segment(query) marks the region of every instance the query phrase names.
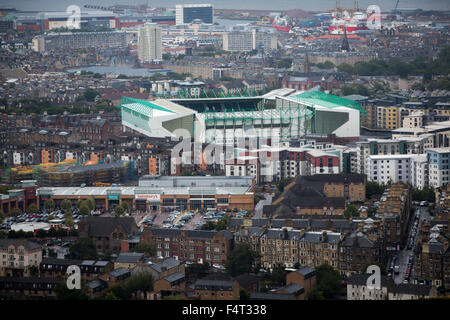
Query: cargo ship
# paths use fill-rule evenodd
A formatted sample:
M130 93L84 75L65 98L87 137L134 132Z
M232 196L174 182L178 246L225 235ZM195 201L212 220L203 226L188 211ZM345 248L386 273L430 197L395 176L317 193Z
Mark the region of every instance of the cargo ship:
M283 32L287 32L291 31L291 27L287 18L285 17L276 16L273 20L272 22L272 26L277 30Z
M340 34L344 33L344 27L347 33L353 33L360 30L368 30L367 21L367 15L362 12L353 12L352 17L344 15L340 12L336 11L337 12L333 12L333 17L331 22L328 28L331 34Z

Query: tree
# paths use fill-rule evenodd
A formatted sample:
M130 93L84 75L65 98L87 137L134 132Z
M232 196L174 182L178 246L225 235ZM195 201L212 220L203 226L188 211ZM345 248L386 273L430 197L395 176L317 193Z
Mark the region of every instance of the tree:
M43 238L47 237L47 232L43 229L38 229L36 232L36 237L39 238Z
M84 99L89 102L94 102L96 97L101 95L98 92L92 89L88 89L84 92L83 97Z
M2 223L5 218L5 215L3 211L0 211L0 223Z
M260 257L259 253L253 250L249 244L245 243L238 243L233 249L230 253L226 265L226 269L229 274L234 277L243 274L251 272L255 263Z
M281 285L281 286L285 284L285 276L286 274L284 266L281 264L277 264L273 269L270 275L270 278L271 282L277 285Z
M94 210L96 205L95 202L96 201L92 198L87 198L89 199L85 200L87 205L89 209L90 210Z
M125 210L124 209L123 207L119 205L120 206L116 206L114 209L114 213L116 217L119 217L123 215Z
M13 208L12 210L11 208L10 215L14 217L15 217L22 214L22 210L19 208Z
M278 188L279 192L283 192L285 187L286 186L290 183L292 179L290 178L284 178L280 180L278 184Z
M44 208L48 210L53 210L55 207L55 203L53 199L49 199L44 202Z
M417 188L412 190L412 200L415 201L426 201L432 203L436 202L435 201L435 192L433 187L424 187L423 189L419 189Z
M358 209L353 205L349 204L344 212L344 216L348 219L350 219L350 217L358 217L359 215Z
M83 200L80 199L78 200L76 205L78 209L80 208L83 203Z
M291 68L293 59L288 57L281 59L278 63L278 68L284 69L288 69Z
M151 273L147 271L143 271L145 272L140 272L135 275L133 275L129 281L126 286L127 291L131 294L139 292L145 292L152 291L153 289L153 285L154 281Z
M38 206L34 203L33 203L29 205L27 209L27 212L35 213L39 210Z
M202 264L194 263L192 264L187 266L185 271L187 280L188 279L196 279L205 277L209 272L210 270L210 265L206 262Z
M240 300L250 300L250 295L245 289L241 289L240 292Z
M66 199L64 199L61 203L60 205L61 207L64 211L65 212L69 211L72 207L72 202L70 200Z
M65 214L65 225L71 228L75 227L74 226L74 220L72 214L69 212Z
M82 286L81 289L69 289L66 284L64 280L62 282L56 285L54 292L55 292L55 296L57 300L88 300L89 298L86 292L87 291L86 287Z
M386 187L386 186L376 183L378 182L371 181L367 181L366 184L366 198L370 199L371 197L376 195L381 196L383 193Z
M124 212L127 212L129 210L130 206L128 202L124 201L121 203L122 208L126 211Z
M90 260L96 260L98 256L97 253L95 246L91 238L79 238L76 242L69 247L69 253L68 255L69 259Z
M89 208L86 204L82 204L80 208L79 209L79 214L84 216L89 214L90 212Z
M324 297L322 291L321 291L316 287L314 287L310 289L307 295L307 300L324 300Z
M338 271L334 269L334 268L327 264L322 264L316 268L316 275L317 283L315 288L320 291L325 299L332 299L336 295L342 292L342 287L341 278Z
M214 230L215 226L213 222L212 221L208 221L202 225L201 230Z
M156 246L152 243L140 242L136 247L131 250L134 252L136 252L143 253L148 256L153 257L156 255Z

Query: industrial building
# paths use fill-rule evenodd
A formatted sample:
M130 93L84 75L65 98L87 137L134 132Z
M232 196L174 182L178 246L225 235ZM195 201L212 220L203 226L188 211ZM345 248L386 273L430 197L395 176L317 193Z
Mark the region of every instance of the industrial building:
M206 143L231 144L236 143L237 137L248 136L248 130L252 130L254 136L285 141L294 138L298 138L311 134L331 134L351 140L357 140L360 133L360 118L364 113L358 102L315 91L299 93L288 96L274 96L275 104L266 107L266 98L259 96L233 96L226 93L219 97L174 99L170 100L162 99L151 101L146 101L123 97L120 106L123 126L151 137L177 137L181 135L180 129L187 131L195 141Z

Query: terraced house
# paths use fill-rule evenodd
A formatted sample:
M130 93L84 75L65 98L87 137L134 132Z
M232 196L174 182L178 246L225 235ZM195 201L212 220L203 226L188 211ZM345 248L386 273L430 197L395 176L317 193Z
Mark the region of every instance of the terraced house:
M196 263L202 263L207 262L213 264L225 265L228 254L231 249L233 235L227 231L186 230L157 228L147 228L141 233L140 242L152 243L156 245L156 252L158 257L166 258L171 257L184 261L188 261Z
M289 267L293 267L297 262L303 267L314 267L325 263L337 268L338 266L338 246L342 234L328 231L317 231L293 230L292 227L277 228L257 227L251 227L247 229L242 229L235 233L235 243L243 242L250 243L254 250L258 251L261 255L261 263L264 268L272 268L279 264Z

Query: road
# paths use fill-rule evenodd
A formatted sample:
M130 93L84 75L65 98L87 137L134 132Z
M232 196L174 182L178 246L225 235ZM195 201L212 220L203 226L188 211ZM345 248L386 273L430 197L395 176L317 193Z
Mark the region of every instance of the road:
M254 218L262 218L263 210L263 206L266 205L271 205L272 203L273 194L264 194L265 199L264 200L260 200L255 207L254 212Z
M398 257L396 264L400 266L400 270L399 274L395 275L393 279L396 284L403 283L406 277L406 273L410 256L413 255L413 251L416 244L418 232L414 240L414 245L412 249L408 250L407 248L407 244L412 234L412 227L414 224L415 219L412 217L410 227L409 225L408 239L404 249L399 252ZM430 218L428 207L418 207L415 212L415 215L418 211L420 213L419 218L419 222L417 230L419 231L422 225L423 221L431 219ZM410 278L413 278L412 270L411 272Z

